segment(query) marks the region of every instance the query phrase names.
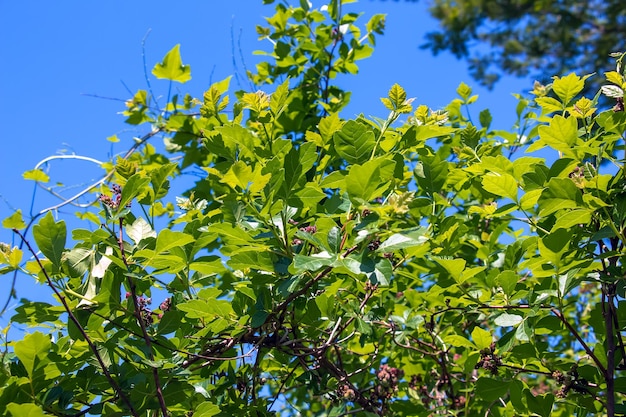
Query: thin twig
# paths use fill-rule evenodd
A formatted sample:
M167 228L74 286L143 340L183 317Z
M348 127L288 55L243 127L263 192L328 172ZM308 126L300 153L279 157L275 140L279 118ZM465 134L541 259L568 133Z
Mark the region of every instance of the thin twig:
M41 271L44 275L47 281L48 285L53 291L63 305L70 319L77 327L82 336L88 344L92 352L96 358L105 376L114 390L127 406L132 415L138 417L137 413L129 399L124 393L118 384L113 378L94 344L79 321L73 313L72 310L67 303L65 296L58 291L52 282L40 259L30 244L19 230L13 228L13 232L17 234L21 240L27 247L35 259Z
M115 170L111 170L98 181L89 185L78 193L54 205L41 210L31 218L24 230L24 234L26 234L30 228L39 217L51 211L55 211L64 206L71 204L76 200L107 181L113 176ZM136 143L120 158L126 160L140 147L151 138L161 132L163 128L159 127L154 129L140 138L136 139ZM20 272L16 269L13 274L11 286L11 289L5 303L0 311L0 316L2 316L7 309L13 296L18 272ZM25 241L22 240L19 246L21 250Z
M591 349L582 338L578 332L567 320L560 311L555 308L551 308L551 312L566 326L569 331L577 340L581 344L583 348L596 365L599 368L603 375L606 375L607 370L594 353Z
M133 278L127 273L127 279L134 307L136 319L141 329L142 335L147 347L150 361L154 363L154 356L151 339L147 332L144 318L142 316L142 311L139 305L135 283ZM168 417L168 411L163 394L157 367L151 365L152 372L156 388L156 393L163 417ZM131 271L125 255L123 235L123 226L124 218L119 218L119 234L118 243L124 265L125 265L129 273Z

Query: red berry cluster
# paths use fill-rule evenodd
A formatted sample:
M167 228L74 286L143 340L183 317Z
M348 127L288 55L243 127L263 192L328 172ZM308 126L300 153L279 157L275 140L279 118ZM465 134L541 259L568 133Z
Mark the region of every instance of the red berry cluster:
M493 342L490 347L484 349L480 351L481 357L475 366L476 369L482 368L490 371L493 375L497 375L499 368L502 364L501 358L495 354L495 345Z
M356 395L354 390L350 385L346 384L341 384L337 389L337 393L339 397L346 401L350 402L355 400L356 399Z
M384 363L380 368L376 375L378 382L374 388L373 395L374 399L379 400L390 399L398 390L399 381L404 375L404 371L398 368L392 367Z
M368 248L370 251L374 251L378 249L379 248L381 243L380 239L377 238L368 243Z
M121 201L122 190L120 186L114 183L111 187L112 197L104 194L99 195L99 201L112 209L117 209Z
M428 385L424 384L421 375L412 375L409 384L409 388L410 388L418 393L423 404L427 406L431 403L432 399L429 392Z
M588 392L588 381L580 377L577 370L577 366L575 363L570 370L565 374L558 370L553 372L552 376L555 380L561 386L554 395L558 398L564 398L573 390L578 393L583 393Z
M151 304L152 301L151 298L148 298L141 296L136 297L136 298L139 309L140 315L145 325L149 326L153 324L153 312L147 306ZM131 293L126 291L126 297L127 299L131 297Z
M307 233L312 234L316 233L317 229L315 225L312 225L308 226L300 227L299 230ZM292 245L300 245L303 243L301 239L295 238L292 241Z

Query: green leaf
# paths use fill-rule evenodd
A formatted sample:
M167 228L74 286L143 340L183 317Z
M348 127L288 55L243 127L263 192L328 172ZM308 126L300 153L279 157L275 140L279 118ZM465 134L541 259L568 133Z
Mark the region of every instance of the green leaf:
M6 405L8 412L14 417L44 417L48 416L42 409L39 405L28 403L18 404L12 402Z
M0 269L0 274L7 273L14 270L18 269L22 259L23 255L23 251L16 247L11 248L9 245L3 247L0 242L0 265L5 264L10 266L10 268L4 269Z
M24 172L22 175L24 179L28 180L32 180L41 182L46 183L49 181L49 176L45 173L42 171L38 169L35 169Z
M66 226L64 221L55 222L52 213L48 212L33 229L33 235L40 250L52 263L58 270L60 268L63 252L65 248L66 238Z
M426 140L434 138L447 136L456 131L457 129L449 126L429 125L421 125L417 126L411 126L402 137L402 140L406 147L413 147L423 145Z
M156 64L151 73L156 77L162 79L166 79L183 83L188 82L191 78L191 68L187 65L183 65L180 54L180 44L176 44L165 56L162 63Z
M543 125L539 126L538 130L540 139L528 147L527 152L532 152L548 146L562 153L563 156L576 158L573 148L578 138L577 118L573 117L564 117L557 114L550 122L549 126Z
M512 326L516 326L523 321L523 317L515 314L504 313L495 318L494 323L499 326L506 327Z
M209 307L208 303L204 300L195 299L186 302L177 304L176 308L179 310L184 312L186 317L193 318L207 318L215 316Z
M174 332L180 328L181 322L181 314L177 311L165 311L159 322L157 330L157 334L162 335L166 335Z
M148 222L141 217L139 217L134 221L132 225L126 227L126 233L137 245L141 240L152 237L156 239L157 235Z
M371 259L365 254L361 254L360 257L351 256L337 259L333 264L334 267L343 269L355 277L365 275L372 284L377 284L384 287L389 285L393 270L393 267L388 259L385 258L377 260Z
M258 250L252 249L250 250L241 251L231 256L227 263L230 267L236 270L246 270L250 269L272 272L274 272L274 262L271 254L267 252L262 252Z
M309 183L295 193L295 195L288 199L288 204L293 207L314 207L323 199L327 197L326 193L316 184L312 183Z
M361 123L349 119L340 130L334 133L333 138L336 150L340 157L344 158L349 164L359 164L368 161L376 143L374 132L373 132Z
M18 209L10 216L4 219L2 223L3 227L9 229L15 229L19 230L27 227L22 218L22 213L20 209Z
M289 79L285 79L283 83L278 86L270 98L270 108L275 117L276 117L282 112L287 100L289 93Z
M490 332L483 329L479 327L475 327L471 333L472 339L474 343L479 350L485 349L490 347L493 341L493 338Z
M505 270L499 274L496 278L497 284L501 287L503 292L509 296L513 294L520 278L516 272L511 270Z
M564 110L565 106L557 100L551 97L536 97L536 102L542 107L543 111L547 114Z
M51 342L50 338L42 333L37 331L31 334L27 335L21 340L14 343L14 350L15 354L22 363L30 376L32 376L34 371L39 367L45 365L44 359L51 347Z
M584 87L584 78L580 77L574 73L570 73L570 74L564 77L555 77L552 86L553 90L565 105L568 105L571 100L579 93L581 92Z
M582 194L580 190L570 178L551 178L547 185L547 188L543 190L538 200L540 216L544 217L564 209L571 209L582 208L583 204Z
M444 343L451 346L458 347L465 347L473 349L476 349L476 345L469 340L462 336L455 334L451 334L453 335L448 335L444 337Z
M152 202L159 199L163 198L167 193L170 186L169 181L167 178L172 175L175 171L179 165L172 163L161 165L158 169L150 171L149 175L154 194Z
M482 127L486 129L490 129L489 128L493 119L491 114L489 110L485 109L479 113L479 121Z
M550 393L547 394L534 396L530 391L525 391L528 408L530 411L542 417L548 417L551 415L555 397Z
M284 181L282 187L282 194L285 198L289 198L290 194L299 188L304 183L306 183L306 174L314 165L318 157L315 143L308 142L303 144L298 148L292 148L285 158L284 165Z
M126 183L122 189L121 197L118 208L119 210L123 210L126 206L130 204L132 200L136 197L141 193L145 191L144 189L150 181L150 179L145 177L138 173L136 173L129 177Z
M414 173L418 186L431 196L441 191L447 179L449 170L449 162L441 159L438 155L430 157L422 157L415 166Z
M379 247L377 251L382 253L391 252L398 250L422 245L429 240L427 236L426 237L427 229L425 228L421 228L408 234L398 233L394 234L384 241Z
M573 233L572 229L564 229L560 228L550 232L538 240L538 246L539 252L545 263L549 262L554 265L560 265L563 257L563 253L568 249Z
M465 101L467 101L471 95L472 93L472 89L468 85L463 82L461 82L456 91L459 96Z
M381 98L381 100L387 109L394 112L399 113L409 113L412 109L410 104L412 100L407 100L405 91L399 84L394 84L390 89L388 93L388 98Z
M322 136L324 143L328 143L332 139L334 134L341 129L342 129L343 123L339 118L337 113L331 113L331 114L321 119L318 126L321 137Z
M533 330L529 325L527 320L524 320L517 328L515 334L515 338L520 341L523 342L528 342L533 336Z
M181 232L176 231L172 231L169 229L164 229L158 234L156 244L155 253L163 253L173 248L177 247L181 247L195 241L194 237L188 234Z
M505 197L515 201L517 201L517 195L518 189L517 182L513 176L505 173L503 174L493 172L489 172L483 177L482 184L485 190L497 196Z
M552 229L564 228L562 229L568 229L574 226L580 225L584 226L588 225L591 220L593 214L593 210L581 208L582 209L575 209L566 211L558 216L557 220Z
M193 417L212 417L217 415L221 412L219 407L215 404L208 402L204 402L198 405L193 413Z
M498 380L486 377L480 377L476 383L476 394L481 398L486 401L490 402L495 401L502 397L506 396L509 386L510 382L506 381Z
M435 261L437 263L445 269L457 282L461 282L461 275L466 265L466 261L460 258L456 259L436 258Z
M350 198L360 203L367 202L382 196L387 189L391 185L390 181L393 177L396 163L395 161L383 158L378 158L361 165L353 165L350 170L345 180L346 189Z

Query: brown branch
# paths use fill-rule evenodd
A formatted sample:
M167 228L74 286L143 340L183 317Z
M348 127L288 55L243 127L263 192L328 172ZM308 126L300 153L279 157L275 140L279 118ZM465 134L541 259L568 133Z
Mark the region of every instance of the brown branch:
M19 230L13 228L13 232L17 234L21 240L27 247L35 259L41 271L44 275L49 286L61 302L71 321L75 324L82 336L88 344L92 352L96 358L104 375L113 389L126 405L133 416L138 417L139 415L128 398L117 383L110 373L95 345L86 332L76 317L67 303L65 296L58 291L52 282L40 259L32 247Z
M151 338L147 332L145 321L142 315L142 311L139 305L136 288L136 284L130 274L127 274L127 279L134 307L134 313L141 329L142 335L147 347L150 360L154 363L154 357ZM163 394L157 367L150 365L156 388L156 393L163 417L168 417L168 411ZM130 268L125 255L123 235L123 224L124 218L119 218L119 234L118 243L121 253L121 257L126 268L130 273Z
M345 371L345 370L337 368L336 366L325 357L325 353L321 353L318 359L319 366L325 369L332 375L337 378L340 383L347 385L354 392L356 397L355 402L368 411L380 415L380 411L376 409L375 405L367 398L361 392L349 379Z
M610 283L604 283L602 290L602 310L604 318L606 330L606 341L607 349L606 353L607 359L607 367L604 374L606 385L606 394L607 398L606 405L607 417L613 417L615 414L615 386L614 382L615 354L615 343L613 323L613 318L616 313L614 310L614 284Z
M286 384L289 379L298 368L298 367L302 365L301 363L297 363L287 375L283 381L282 380L281 384L278 389L277 392L268 408L269 411L272 408L274 404L277 400Z
M596 365L599 368L603 375L606 375L607 370L594 353L582 338L578 332L567 320L560 311L555 308L550 308L551 312L564 324L569 331L577 340L581 344L583 348Z
M280 312L288 307L293 300L306 293L310 287L311 287L317 282L326 276L332 271L333 267L329 266L320 272L312 279L305 284L301 289L287 297L287 299L277 306L274 311L273 314ZM353 246L346 251L343 256L345 257L352 253L352 252L356 251L357 247Z

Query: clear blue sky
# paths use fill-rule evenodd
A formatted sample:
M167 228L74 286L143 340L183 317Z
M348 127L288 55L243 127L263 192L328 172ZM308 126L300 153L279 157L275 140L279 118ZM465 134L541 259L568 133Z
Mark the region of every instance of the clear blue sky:
M270 46L256 40L255 25L264 23L263 16L273 15L273 5L263 6L261 0L195 1L179 2L152 0L94 2L73 0L53 2L0 0L0 119L2 126L0 133L0 219L7 218L16 207L28 214L33 192L33 183L22 180L21 174L47 156L62 153L84 155L103 161L127 149L132 143L132 137L146 134L148 127L137 128L123 124L124 101L133 95L128 92L146 88L141 42L149 31L145 44L145 55L148 71L176 44L180 43L183 62L191 66L192 81L175 87L199 98L210 83L234 73L232 39L240 39L241 51L249 67L254 65L252 51ZM427 14L426 1L411 3L397 1L363 0L347 6L348 10L364 12L363 24L375 13L387 13L387 33L378 39L376 50L371 58L360 63L361 73L356 77L340 79L340 84L352 92L352 103L342 116L351 117L358 113L386 118L387 113L379 100L395 82L400 83L417 103L440 109L455 97L455 89L462 80L474 87L480 97L474 114L487 107L492 111L495 127L509 128L514 120L516 102L511 93L531 90L531 80L503 79L492 93L478 87L468 74L466 63L445 55L434 57L427 51L419 49L425 33L437 25ZM62 181L69 194L97 178L103 171L89 163L66 160L55 162L50 168L51 183ZM18 296L34 299L44 298L49 289L34 284L31 278L20 276L17 288ZM34 213L56 202L40 191L35 195ZM10 285L10 276L0 276L0 304L4 304ZM168 83L151 79L155 94L167 95ZM11 243L13 238L8 230L0 230L0 241ZM121 142L112 145L105 137L117 134ZM0 328L7 324L10 313L0 318ZM313 5L318 8L323 2L313 0ZM71 218L71 210L65 210L65 216ZM87 95L95 95L114 99L96 98Z

